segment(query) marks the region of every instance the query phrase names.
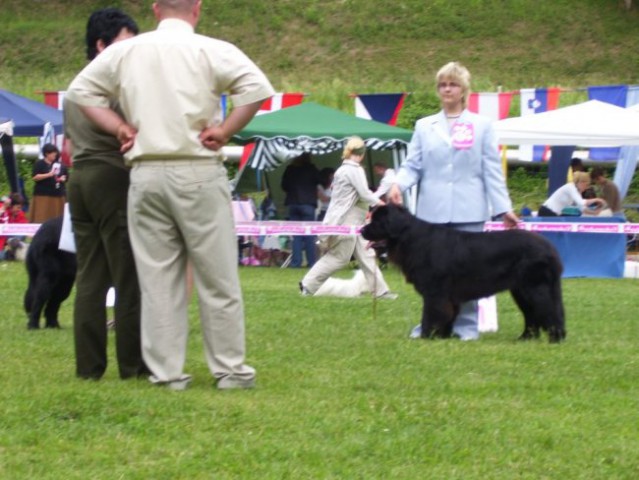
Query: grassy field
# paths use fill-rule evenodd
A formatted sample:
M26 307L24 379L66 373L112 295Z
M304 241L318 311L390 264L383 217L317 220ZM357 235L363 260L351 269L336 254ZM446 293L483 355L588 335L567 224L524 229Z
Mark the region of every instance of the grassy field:
M176 393L141 381L119 381L113 364L99 383L74 379L70 299L62 306L60 331L26 331L21 302L26 280L22 263L0 263L0 304L3 335L1 354L0 478L7 479L352 479L634 479L639 471L639 439L636 429L639 419L639 387L636 313L639 309L639 285L636 280L571 279L563 281L569 339L562 345L548 345L546 341L516 342L523 321L508 295L498 296L500 329L476 342L407 340L407 333L419 316L420 300L394 269L384 272L388 282L400 295L399 300L374 303L369 299L301 298L295 289L302 271L261 268L241 268L247 319L248 361L258 369L258 387L252 391L217 392L205 365L195 303L191 304L191 330L186 370L195 376L191 389Z

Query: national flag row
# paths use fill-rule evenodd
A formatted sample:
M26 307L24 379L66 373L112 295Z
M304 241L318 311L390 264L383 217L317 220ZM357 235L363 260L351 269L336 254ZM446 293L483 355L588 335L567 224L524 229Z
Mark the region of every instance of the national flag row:
M517 91L493 93L489 92L471 93L468 100L468 110L486 116L496 121L508 117L514 95L519 95L521 116L557 109L562 89L553 87L551 88L522 89ZM393 93L389 94L363 94L355 95L355 116L395 125L406 98L407 93ZM587 88L589 100L597 100L623 107L631 106L639 103L639 86L613 85L611 86L593 86ZM263 103L258 114L267 113L302 103L305 93L278 93ZM520 147L519 156L522 160L548 161L550 149L544 146L525 145ZM619 158L619 148L592 148L589 157L594 160L610 160ZM55 108L62 109L64 92L44 92L45 103ZM249 145L245 149L241 162L242 167L250 156L253 146ZM227 97L223 95L221 99L222 112L226 112Z

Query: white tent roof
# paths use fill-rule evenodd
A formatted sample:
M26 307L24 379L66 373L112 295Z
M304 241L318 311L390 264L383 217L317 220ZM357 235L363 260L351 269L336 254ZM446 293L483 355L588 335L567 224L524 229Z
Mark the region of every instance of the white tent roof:
M499 143L506 145L529 144L564 145L569 146L574 145L591 147L610 146L639 145L639 117L638 112L595 100L583 103L537 114L504 119L493 123Z

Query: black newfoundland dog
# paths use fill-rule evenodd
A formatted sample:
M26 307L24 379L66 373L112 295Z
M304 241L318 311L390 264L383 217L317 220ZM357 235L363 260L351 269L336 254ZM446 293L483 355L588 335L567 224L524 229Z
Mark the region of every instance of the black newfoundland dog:
M406 278L424 298L421 326L422 338L450 337L454 320L463 302L488 296L508 289L524 316L525 324L521 339L538 338L542 329L548 332L550 342L561 342L566 336L561 287L562 265L557 252L551 243L540 235L528 231L518 230L478 233L464 232L420 220L403 207L394 204L375 208L370 223L362 228L361 234L377 248L381 246L387 249L389 259L400 267Z
M58 249L63 217L57 217L44 222L37 231L32 240L26 255L26 267L29 279L28 286L24 299L24 307L28 317L27 329L38 329L40 316L44 308L45 328L59 328L58 312L62 302L68 298L74 283L77 266L75 254L63 251Z

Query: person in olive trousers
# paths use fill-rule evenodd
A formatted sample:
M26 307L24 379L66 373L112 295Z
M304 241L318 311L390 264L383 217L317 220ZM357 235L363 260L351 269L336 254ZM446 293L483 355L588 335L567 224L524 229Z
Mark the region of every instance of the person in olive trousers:
M134 259L129 239L127 223L127 196L129 185L129 168L125 166L119 141L87 120L78 105L64 99L65 134L72 144L73 174L68 186L68 197L77 252L78 267L74 311L74 330L77 376L86 379L101 379L107 367L107 322L106 293L112 285L116 290L116 298L114 311L116 351L119 375L123 379L146 376L150 373L142 359L140 325L140 292ZM92 60L112 43L137 35L138 27L132 18L116 8L106 8L94 12L88 20L86 36L88 60Z

